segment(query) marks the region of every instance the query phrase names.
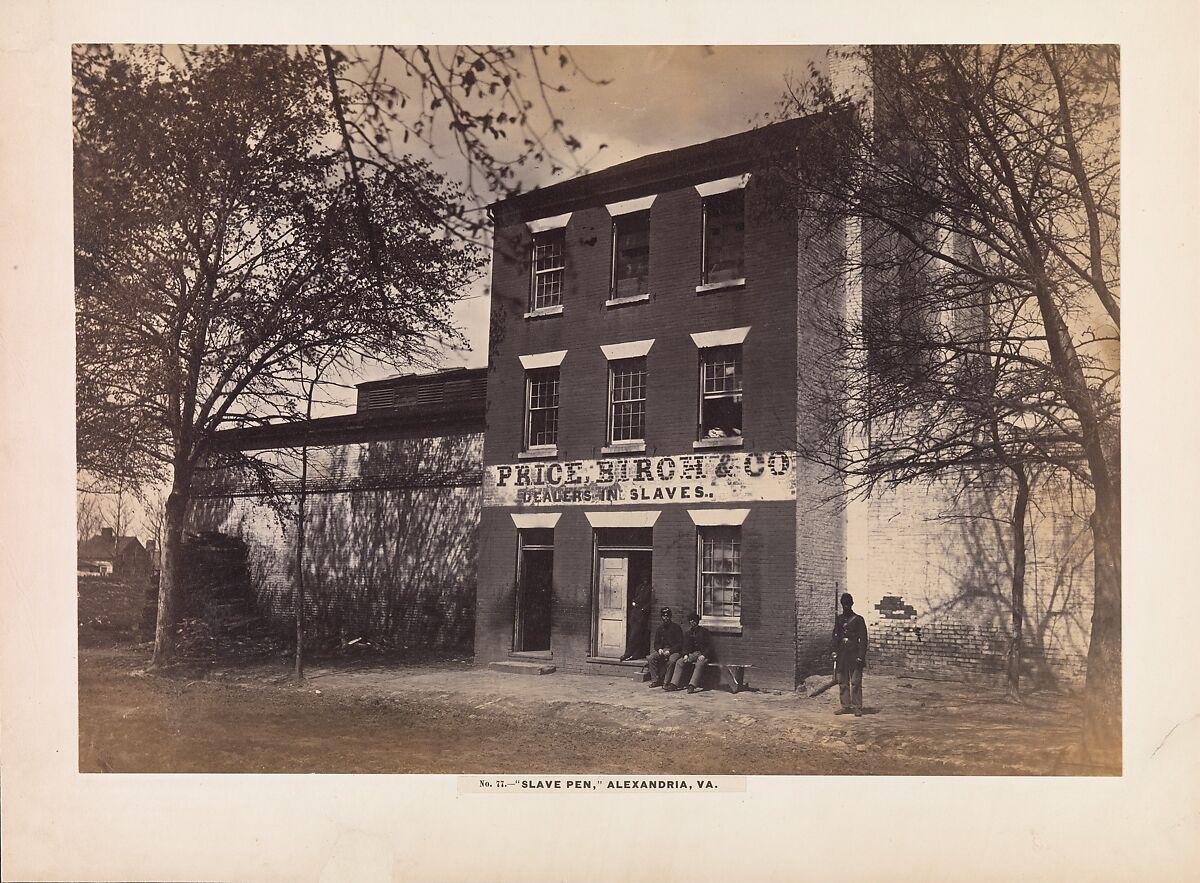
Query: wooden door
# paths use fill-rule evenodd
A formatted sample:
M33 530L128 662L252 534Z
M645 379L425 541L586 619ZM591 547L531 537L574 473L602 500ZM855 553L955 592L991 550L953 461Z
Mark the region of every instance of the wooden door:
M602 657L619 658L624 654L626 639L626 607L628 587L629 555L624 552L601 552L599 557L598 618L599 623L597 655Z

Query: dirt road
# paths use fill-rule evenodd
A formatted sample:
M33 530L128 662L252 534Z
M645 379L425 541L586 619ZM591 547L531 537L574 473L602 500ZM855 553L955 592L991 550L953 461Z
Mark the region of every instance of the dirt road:
M1050 774L1070 772L1061 761L1076 732L1077 711L1054 695L1020 708L1003 702L998 695L961 685L877 675L868 680L870 714L862 718L832 716L837 690L815 700L796 694L708 691L691 696L652 691L629 679L557 674L541 677L505 675L454 663L313 668L304 687L293 686L282 662L218 665L201 675L168 677L143 673L144 652L122 647L80 647L80 770L84 772L231 772L416 773L537 772L764 774Z

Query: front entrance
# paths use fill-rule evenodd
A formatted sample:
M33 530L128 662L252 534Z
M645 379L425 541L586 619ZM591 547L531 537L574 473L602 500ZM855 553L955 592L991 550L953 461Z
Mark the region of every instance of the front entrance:
M626 656L644 657L649 652L649 627L648 608L650 603L652 554L651 549L651 529L598 529L596 533L595 656L616 659Z
M549 651L551 647L551 612L554 550L552 530L531 529L520 531L518 574L516 592L516 617L513 650L523 652Z

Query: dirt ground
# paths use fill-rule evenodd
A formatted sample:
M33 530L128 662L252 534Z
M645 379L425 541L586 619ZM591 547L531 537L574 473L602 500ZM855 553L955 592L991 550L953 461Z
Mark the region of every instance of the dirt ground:
M283 662L243 662L170 677L145 673L146 648L80 647L80 772L203 772L444 773L507 772L602 773L982 775L1079 774L1066 762L1079 722L1075 704L1056 696L1034 696L1022 707L1004 702L1001 694L960 684L884 675L866 677L868 715L835 717L836 688L815 699L796 693L709 691L667 694L630 679L556 673L538 677L497 673L462 663L389 664L385 667L327 666L312 668L304 686L295 686Z
M868 670L864 683L867 715L837 717L837 688L811 699L803 692L704 690L695 694L667 693L626 677L555 673L542 676L507 674L473 666L469 658L361 655L331 658L309 665L304 685L295 684L286 658L233 644L225 652L192 659L169 674L147 672L150 645L136 643L136 603L119 604L120 589L80 584L79 765L80 772L548 773L998 775L1071 775L1119 772L1078 767L1071 762L1081 712L1074 698L1050 693L1029 695L1022 706L1006 702L1002 690Z

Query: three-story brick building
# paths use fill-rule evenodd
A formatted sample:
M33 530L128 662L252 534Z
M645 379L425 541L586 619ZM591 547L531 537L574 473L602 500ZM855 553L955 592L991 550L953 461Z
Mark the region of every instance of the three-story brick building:
M829 494L814 466L796 457L797 437L821 417L796 381L817 341L812 306L841 297L840 287L818 280L810 250L841 247L842 232L803 229L776 169L780 161L803 161L806 147L820 137L821 118L809 118L644 158L497 203L480 557L475 646L477 660L546 659L562 670L612 672L641 666L620 657L645 655L645 646L634 646L635 597L644 583L652 587L650 632L660 606L672 607L677 623L695 609L714 636L718 659L754 665L756 683L789 688L826 657L829 629L845 570L843 515L817 502Z

